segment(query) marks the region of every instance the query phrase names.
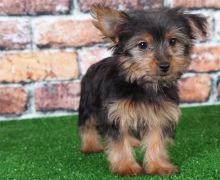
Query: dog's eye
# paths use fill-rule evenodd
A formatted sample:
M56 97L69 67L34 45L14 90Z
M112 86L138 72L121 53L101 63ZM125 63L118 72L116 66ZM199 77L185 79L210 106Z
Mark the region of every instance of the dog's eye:
M169 41L170 46L175 46L177 41L177 39L175 38L171 38Z
M148 47L148 46L147 42L140 42L138 45L139 48L143 50L147 49Z

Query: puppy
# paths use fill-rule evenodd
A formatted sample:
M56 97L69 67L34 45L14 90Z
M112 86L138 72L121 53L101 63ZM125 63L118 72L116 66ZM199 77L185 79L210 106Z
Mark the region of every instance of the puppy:
M196 35L206 35L206 19L200 15L186 13L180 9L168 9L168 8L148 10L137 10L126 12L114 10L107 7L97 6L92 7L92 14L95 19L94 24L103 34L107 38L113 41L113 55L91 66L82 80L81 85L81 97L79 111L79 119L78 123L82 144L81 151L85 153L93 153L102 151L103 149L99 139L104 136L105 142L105 149L112 172L121 175L127 175L132 176L137 175L143 172L147 174L158 175L169 175L177 172L177 167L170 162L167 152L167 145L174 136L175 132L175 128L178 122L180 114L177 81L190 64L190 56L193 43L198 36ZM136 161L131 147L140 145L139 140L141 140L141 145L146 151L144 158L142 168Z

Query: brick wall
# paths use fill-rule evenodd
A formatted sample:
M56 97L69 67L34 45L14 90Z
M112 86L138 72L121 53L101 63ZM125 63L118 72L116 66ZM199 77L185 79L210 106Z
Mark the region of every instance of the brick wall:
M88 11L91 5L96 2L104 2L105 5L116 8L125 9L156 7L160 7L164 6L169 7L183 6L194 12L199 12L205 14L209 19L209 36L201 42L197 43L194 49L193 60L188 72L179 82L181 99L183 105L203 105L216 103L220 102L220 0L114 0L108 0L108 1L96 0L0 0L0 109L0 120L10 119L72 114L73 112L77 112L79 102L80 88L80 80L90 65L105 57L111 55L107 48L110 45L103 41L98 30L94 28L91 22L91 18Z

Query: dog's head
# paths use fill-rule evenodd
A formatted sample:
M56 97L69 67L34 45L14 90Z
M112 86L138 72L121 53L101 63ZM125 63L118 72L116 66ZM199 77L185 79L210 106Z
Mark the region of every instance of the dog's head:
M110 39L114 42L114 55L119 57L120 64L122 68L122 73L129 82L135 82L133 81L160 83L171 82L177 79L187 68L190 62L190 54L194 40L201 35L206 36L206 30L207 20L203 16L196 14L189 14L180 9L157 9L142 11L134 11L126 12L114 10L106 7L98 6L94 6L92 9L92 14L95 19L94 24L102 32L104 36Z

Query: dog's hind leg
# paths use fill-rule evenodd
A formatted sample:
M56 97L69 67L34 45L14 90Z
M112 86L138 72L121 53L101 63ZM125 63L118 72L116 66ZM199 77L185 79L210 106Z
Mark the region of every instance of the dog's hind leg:
M81 140L82 141L81 152L86 153L97 153L102 151L103 149L103 148L100 142L100 137L97 130L96 126L96 122L93 115L90 118L85 121L85 123L80 125L79 128Z

